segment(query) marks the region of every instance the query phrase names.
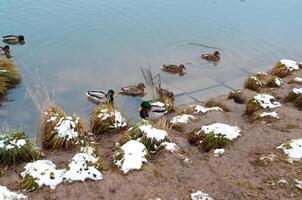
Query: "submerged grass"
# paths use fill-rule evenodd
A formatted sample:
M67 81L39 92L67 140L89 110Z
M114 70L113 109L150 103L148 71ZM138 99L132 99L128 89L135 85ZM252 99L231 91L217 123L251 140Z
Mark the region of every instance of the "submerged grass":
M31 140L26 137L24 133L16 132L10 132L0 137L0 164L5 165L9 165L36 160L40 158L40 150L33 144Z

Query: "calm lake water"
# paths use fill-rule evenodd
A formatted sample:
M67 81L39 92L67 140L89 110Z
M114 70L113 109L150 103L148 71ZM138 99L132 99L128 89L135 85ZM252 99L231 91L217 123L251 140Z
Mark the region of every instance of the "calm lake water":
M37 72L43 80L49 91L54 91L55 102L59 105L68 113L76 112L82 117L88 120L89 113L95 106L86 100L85 91L89 89L103 89L112 88L117 90L120 86L137 83L144 80L138 67L150 65L154 73L158 73L162 64L166 63L185 64L189 73L182 77L165 74L161 75L163 82L177 94L177 104L186 103L201 99L202 94L216 95L216 92L204 92L206 88L219 88L212 91L219 91L223 88L241 87L238 83L252 70L265 70L278 60L284 58L290 58L298 61L302 61L302 54L301 35L302 31L301 14L302 0L188 0L75 0L71 1L61 0L11 0L0 2L0 35L13 34L24 34L26 38L26 44L22 46L13 46L13 60L18 64L24 80L31 82L33 72ZM31 135L35 135L35 131L38 114L30 98L26 98L26 90L23 83L9 93L7 101L0 108L0 122L7 122L12 128L21 128ZM116 96L116 105L134 122L137 118L138 106L141 100L137 98ZM204 61L199 58L201 53L211 52L218 48L222 55L221 61L217 66Z

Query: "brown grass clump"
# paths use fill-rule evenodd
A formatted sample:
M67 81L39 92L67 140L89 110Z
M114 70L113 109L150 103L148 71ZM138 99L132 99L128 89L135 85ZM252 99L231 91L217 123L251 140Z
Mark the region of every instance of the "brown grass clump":
M0 59L0 96L4 95L7 91L7 90L12 88L19 84L21 80L20 74L15 64L11 61L7 59Z
M114 108L112 104L105 103L97 106L91 113L91 117L90 122L91 132L97 136L99 136L107 132L110 132L118 130L126 126L125 118L124 120L123 118L121 122L117 121L116 116L116 112L117 112L116 108Z
M245 88L255 91L260 92L263 87L263 85L261 81L255 76L250 76L252 77L249 77L245 80L244 87Z
M271 74L280 78L284 78L289 75L291 74L291 72L285 65L280 62L278 62L278 64L277 62L272 70Z
M271 76L267 84L266 85L266 86L271 87L280 87L283 81L282 82L282 78L281 80L280 78L275 76Z
M301 96L302 96L300 93L300 95L295 93L293 91L289 92L289 94L285 97L284 101L287 102L295 102L298 97Z
M263 108L261 106L256 100L255 102L254 98L251 98L248 102L247 104L245 113L248 115L251 115L255 112Z
M210 150L220 148L224 148L230 141L228 139L221 135L217 135L213 133L208 133L204 138L198 147L201 151L202 150L206 152L209 152Z
M302 109L302 94L300 94L297 98L295 102L295 106L300 109Z
M45 112L41 126L43 131L41 136L42 138L42 144L44 148L49 149L71 149L79 146L79 138L84 135L84 127L83 123L75 114L72 116L68 116L62 109L57 106L53 106ZM59 131L60 123L63 127L64 130L64 126L62 125L65 121L69 123L71 127L67 127L66 126L67 130L63 131L63 135L60 135ZM78 134L72 136L67 134L69 130L70 131Z
M187 138L189 143L192 145L197 146L198 146L203 139L204 139L205 135L201 132L200 128L196 128L198 129L195 129L191 132L189 133Z
M230 110L222 101L213 99L211 99L207 101L205 105L207 107L219 107L225 111L225 112L229 112Z
M228 96L228 99L233 99L235 103L242 104L244 104L246 101L246 99L242 93L243 92L236 90L238 91L231 91Z

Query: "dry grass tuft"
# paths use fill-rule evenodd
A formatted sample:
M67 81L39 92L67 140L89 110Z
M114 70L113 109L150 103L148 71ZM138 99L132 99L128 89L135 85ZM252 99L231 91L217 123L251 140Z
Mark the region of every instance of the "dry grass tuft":
M20 83L21 79L20 74L15 64L11 61L7 59L0 59L0 96L4 95L7 91L7 90L15 87L16 85Z
M284 99L285 102L295 102L298 97L301 96L302 96L301 94L297 94L292 91L290 92L289 93Z
M302 109L302 94L300 94L297 98L295 102L295 106L299 108L300 109Z
M241 91L231 91L228 96L228 99L233 99L235 103L242 104L244 104L246 102L246 98L244 96Z
M31 140L26 137L24 133L14 131L14 132L11 131L6 133L2 136L0 136L0 164L5 165L11 165L19 163L32 161L40 158L40 150L33 144Z
M225 111L225 112L229 112L231 110L225 105L224 104L221 100L219 100L211 99L207 101L205 105L207 107L219 107Z
M261 109L262 109L262 108L258 102L253 99L255 98L251 98L248 102L246 106L246 111L244 112L248 115L251 115L255 112Z
M252 77L249 77L245 80L244 87L245 88L255 91L260 92L263 87L263 85L261 81L255 76L250 76Z
M198 146L203 139L204 139L205 135L201 132L200 128L196 128L198 129L195 129L191 132L189 133L187 138L189 143L192 145L197 146Z
M277 62L272 70L271 74L280 78L284 78L292 73L290 71L284 64L281 64L281 62L278 62L278 64Z
M198 147L201 151L202 150L206 152L209 152L210 150L220 148L224 148L230 141L228 139L221 135L216 135L213 133L208 133L204 138Z
M169 121L168 119L164 118L160 118L156 120L153 122L153 124L154 126L160 129L164 130L168 132L172 130L172 126Z

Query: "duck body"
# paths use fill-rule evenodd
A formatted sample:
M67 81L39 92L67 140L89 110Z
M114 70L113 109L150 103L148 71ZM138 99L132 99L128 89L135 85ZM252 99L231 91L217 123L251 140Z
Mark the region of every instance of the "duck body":
M160 87L156 87L156 90L158 94L160 99L168 98L172 100L173 102L174 100L174 93L166 89L164 89Z
M134 85L122 87L119 93L124 95L135 96L140 96L144 94L144 88L146 88L144 84L142 83L137 84L139 85Z
M11 54L10 47L7 45L3 46L5 47L0 47L0 55L3 55L7 57L7 58L11 58L12 57Z
M97 103L101 103L108 102L112 103L113 102L113 98L114 92L113 90L110 90L106 93L105 91L99 90L90 90L86 92L86 96L91 100Z
M202 53L201 58L208 61L216 62L220 60L220 53L217 51L216 51L212 54L203 54Z
M186 69L184 65L182 64L178 66L176 65L171 64L169 65L164 65L166 64L162 65L161 70L165 72L176 74L178 73L179 74L184 74L186 73Z
M23 44L25 43L25 39L23 35L5 35L7 36L2 36L2 40L4 43L11 44Z
M140 116L144 119L156 120L157 119L162 117L166 112L167 114L167 109L165 107L157 106L159 105L154 105L147 101L145 101L141 103L141 105Z

